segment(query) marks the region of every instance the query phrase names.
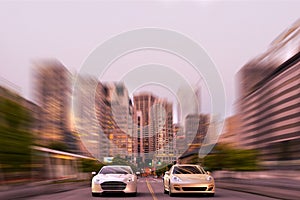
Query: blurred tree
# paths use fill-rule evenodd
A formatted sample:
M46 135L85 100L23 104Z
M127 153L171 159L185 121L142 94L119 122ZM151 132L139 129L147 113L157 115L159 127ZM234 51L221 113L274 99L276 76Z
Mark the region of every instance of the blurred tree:
M122 158L118 155L114 157L111 164L114 165L127 165L131 167L134 172L137 172L137 167L133 164L131 163L127 160Z
M8 99L1 97L0 98L0 111L1 125L3 125L14 129L18 129L18 128L22 129L28 128L29 125L32 120L30 116L30 111L18 103Z
M245 171L251 171L256 170L258 169L258 165L257 152L253 150L236 149L231 147L227 145L223 145L217 144L219 145L216 145L211 153L205 157L203 161L203 165L210 170L224 170Z
M30 111L18 103L0 96L0 161L3 172L15 172L30 171L31 155L31 149L30 147L33 143L33 139L32 135L29 131L28 128L31 122Z
M56 141L57 142L53 142L48 145L48 148L60 151L64 151L64 152L68 151L68 147L62 142Z
M80 160L81 166L80 164L81 168L81 171L84 172L98 172L104 165L104 164L97 160L86 159L82 159Z

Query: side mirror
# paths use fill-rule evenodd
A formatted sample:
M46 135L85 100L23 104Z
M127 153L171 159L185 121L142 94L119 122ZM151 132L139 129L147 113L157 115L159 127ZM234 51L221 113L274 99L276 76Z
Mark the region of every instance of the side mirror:
M90 174L95 175L96 175L96 172L93 172Z
M165 175L170 175L169 171L167 171L166 170Z
M206 174L211 175L211 172L209 171L206 172L208 173Z
M140 173L141 172L136 172L135 174L137 178L138 179L139 179Z

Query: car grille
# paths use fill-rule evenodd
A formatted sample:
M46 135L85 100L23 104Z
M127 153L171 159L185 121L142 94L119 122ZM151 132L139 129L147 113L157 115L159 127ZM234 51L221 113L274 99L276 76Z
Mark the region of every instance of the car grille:
M101 185L101 188L104 190L124 190L126 188L126 184L122 182L116 181L111 181L107 182L103 182Z
M185 191L206 191L207 189L207 187L182 187L182 190Z

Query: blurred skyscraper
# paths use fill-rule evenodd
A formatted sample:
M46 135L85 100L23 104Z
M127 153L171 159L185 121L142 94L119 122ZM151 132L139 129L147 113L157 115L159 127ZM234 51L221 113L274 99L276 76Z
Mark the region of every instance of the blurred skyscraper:
M79 136L80 142L82 149L86 149L96 158L100 160L104 157L108 155L105 145L108 145L108 140L104 141L105 137L101 137L101 133L103 133L99 127L100 126L97 118L97 114L99 110L97 104L99 97L102 93L96 87L99 82L96 78L89 76L78 76L74 79L74 83L76 82L77 86L74 90L72 95L73 101L72 115L73 121L73 132Z
M235 116L228 117L225 121L224 127L221 135L218 141L218 143L223 144L225 144L235 148L239 148L241 142L239 137L240 125L240 117L237 115L233 115Z
M176 142L176 138L174 138L173 125L173 104L167 101L166 99L162 99L158 98L157 100L156 98L151 114L151 118L154 134L153 134L155 138L155 150L154 163L170 163L175 160L176 160L176 156L174 150L174 143Z
M162 163L170 163L176 159L174 148L174 144L176 141L174 137L173 124L173 104L164 99L159 98L150 93L145 92L135 95L134 96L134 137L134 150L137 162L140 167L143 162L149 167L154 167Z
M109 155L113 157L118 155L123 158L132 161L133 157L133 135L132 108L132 104L128 94L128 90L123 83L102 83L102 102L99 108L101 115L99 115L99 120L104 132L105 136L109 138L110 144L109 151ZM96 100L99 101L99 99Z
M175 139L174 149L176 157L180 157L185 151L187 149L187 145L186 138L184 131L184 127L178 123L173 125L174 133L174 141Z
M135 148L136 157L137 157L136 161L139 166L142 163L152 163L152 159L154 155L155 149L155 137L153 127L151 119L151 109L154 104L156 97L149 93L142 93L133 96L134 102L134 110L133 114L134 128L134 138L136 138L134 142Z
M70 73L59 61L53 60L49 60L45 61L41 61L36 63L35 74L35 80L34 84L35 88L35 93L36 101L41 108L41 112L39 114L40 123L39 130L40 141L42 145L46 145L47 146L59 142L65 144L69 150L73 151L77 151L77 140L71 130L70 108L71 88L71 83L72 77Z
M181 160L184 160L184 162L189 162L189 159L194 159L193 155L194 156L198 158L198 154L201 147L203 143L204 137L207 135L208 131L209 122L210 118L209 115L199 114L190 114L186 116L185 121L185 135L186 139L187 147L185 151L180 157Z
M178 123L182 124L183 126L184 121L187 116L188 115L192 113L200 113L201 107L201 89L200 80L193 88L185 86L182 86L178 88L177 95L178 99L177 112Z
M102 162L106 162L110 158L118 156L132 162L133 157L132 134L132 105L128 95L128 91L123 83L102 83L93 77L77 77L77 82L80 85L74 93L76 97L74 103L77 105L74 107L76 114L75 124L78 132L83 143L92 155Z
M245 148L258 150L262 166L266 168L296 168L300 169L300 151L299 147L300 137L300 81L300 19L276 38L271 44L267 51L253 59L244 66L238 74L239 82L238 114L241 116L241 121L240 144Z

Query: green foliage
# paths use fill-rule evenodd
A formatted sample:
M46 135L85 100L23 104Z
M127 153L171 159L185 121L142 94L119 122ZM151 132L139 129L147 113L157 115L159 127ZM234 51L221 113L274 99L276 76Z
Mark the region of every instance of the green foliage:
M111 164L114 165L127 165L131 167L134 172L137 172L137 167L125 159L124 159L119 156L115 156L117 157L114 157Z
M162 165L158 168L157 169L155 172L157 176L163 176L165 172L169 170L172 166L174 164L170 164L162 163Z
M29 125L31 121L29 113L31 113L21 105L11 100L0 97L0 156L1 170L4 172L15 172L28 171L30 170L31 156L31 149L30 147L33 143L33 138L31 134L26 130Z
M30 125L31 119L29 113L29 111L19 104L13 101L2 97L1 99L0 97L0 118L2 119L1 122L2 125L5 125L13 129L24 128L28 127L29 123Z
M98 172L104 165L104 164L97 160L85 159L80 159L81 168L80 168L82 172L94 172L92 171Z
M204 158L203 165L210 170L224 170L245 171L250 171L257 170L258 168L257 152L253 150L236 149L228 146L226 145L216 145L212 152Z

